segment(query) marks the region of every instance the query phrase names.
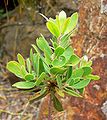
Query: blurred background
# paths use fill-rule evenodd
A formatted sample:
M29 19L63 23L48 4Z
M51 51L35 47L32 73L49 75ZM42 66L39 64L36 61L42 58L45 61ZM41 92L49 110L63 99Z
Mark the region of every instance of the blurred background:
M53 112L53 120L107 120L107 0L81 0L83 1L77 0L0 0L0 120L47 120L48 111L47 107L48 97L41 101L36 101L32 104L29 105L27 104L29 96L30 96L34 93L27 93L17 89L11 87L12 83L21 80L10 73L6 69L6 63L10 60L16 60L17 53L21 53L26 59L28 57L30 48L32 43L35 43L36 38L40 36L41 32L49 41L50 34L45 25L46 21L39 13L43 14L49 18L50 17L54 18L56 14L58 14L62 9L66 12L68 17L77 11L79 14L79 26L77 34L71 38L71 45L75 48L75 52L80 56L87 55L89 59L93 60L93 66L94 70L93 73L97 74L101 77L100 81L93 82L86 88L85 97L84 99L71 97L66 96L62 101L65 111L60 113Z

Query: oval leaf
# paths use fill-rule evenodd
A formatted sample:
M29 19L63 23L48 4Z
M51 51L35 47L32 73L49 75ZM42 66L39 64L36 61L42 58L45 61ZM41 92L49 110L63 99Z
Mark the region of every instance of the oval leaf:
M87 76L87 75L91 74L92 70L92 68L90 67L84 67L82 68L84 71L83 76Z
M63 26L65 19L66 21L66 17L67 17L65 12L63 10L59 13L59 17L60 27L62 27L62 24Z
M70 17L68 17L65 21L63 25L62 32L62 34L66 33L67 35L68 31L67 33L66 31L69 26L70 22Z
M17 57L19 64L25 66L25 60L22 55L18 53Z
M36 40L38 46L44 53L44 49L45 51L48 55L50 55L52 54L52 51L48 43L44 37L42 36L40 37L38 37L40 38Z
M85 71L81 68L74 70L72 74L72 78L76 78L74 79L81 77L82 77L82 76L84 72Z
M14 61L9 61L11 62L8 62L6 67L7 69L18 77L22 78L20 69L21 67L21 66L18 62Z
M18 82L12 85L12 86L16 87L20 89L30 89L34 87L35 85L35 83L33 82Z
M78 13L76 12L72 14L69 26L68 25L67 32L68 32L72 31L76 26L78 22Z
M52 34L58 38L60 36L60 32L58 28L54 22L50 21L49 20L46 24L47 27Z
M83 80L73 85L72 84L72 88L79 89L86 87L90 82L90 80L88 78L87 80Z

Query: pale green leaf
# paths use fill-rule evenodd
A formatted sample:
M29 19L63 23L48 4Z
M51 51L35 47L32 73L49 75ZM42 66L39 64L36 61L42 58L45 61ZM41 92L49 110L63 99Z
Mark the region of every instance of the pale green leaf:
M73 30L77 25L78 21L78 13L76 12L72 14L69 26L67 28L67 32L69 32Z
M66 31L69 26L70 22L70 17L68 17L65 21L62 28L62 33L61 31L62 34L66 33L67 35L68 31L67 33Z
M18 77L22 78L20 68L21 70L21 66L18 62L14 61L9 61L11 62L8 62L6 67L7 69Z
M25 75L29 73L27 71L25 67L25 66L22 65L20 70L21 72L22 77L25 79Z
M30 59L28 57L26 60L27 69L30 74L32 70Z
M52 34L58 38L60 35L60 31L56 24L54 22L50 21L49 20L46 24L47 27Z
M97 75L88 74L90 75L86 76L87 79L95 80L99 80L101 78Z
M35 86L34 82L18 82L12 85L12 86L16 87L20 89L30 89L34 87Z
M66 17L66 13L62 10L59 14L60 27L62 27L64 23L64 20L65 22L67 15Z
M17 57L19 64L25 66L25 60L22 55L18 53Z

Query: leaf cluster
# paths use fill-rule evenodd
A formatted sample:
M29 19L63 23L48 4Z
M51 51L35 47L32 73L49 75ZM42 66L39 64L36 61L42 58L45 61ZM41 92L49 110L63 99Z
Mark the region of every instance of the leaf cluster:
M78 14L77 12L67 18L65 12L61 11L56 17L55 19L49 18L44 17L48 20L47 21L46 25L48 29L52 34L52 39L50 39L51 43L50 45L44 37L43 35L36 39L36 44L32 44L32 47L30 51L30 55L28 59L24 59L22 55L20 54L17 55L17 60L19 61L11 61L7 63L7 69L18 77L20 77L23 81L18 82L12 85L20 89L30 90L29 89L33 90L37 88L39 88L38 92L33 95L30 99L30 102L40 99L44 97L48 94L50 94L53 102L54 107L59 111L63 111L62 105L58 99L56 95L58 95L62 97L66 94L76 97L82 97L85 87L93 80L98 80L100 76L94 75L92 73L92 69L91 64L92 66L92 61L89 60L89 61L85 59L85 57L80 58L74 53L74 49L71 47L70 42L70 36L75 33L75 29L77 25L78 21Z

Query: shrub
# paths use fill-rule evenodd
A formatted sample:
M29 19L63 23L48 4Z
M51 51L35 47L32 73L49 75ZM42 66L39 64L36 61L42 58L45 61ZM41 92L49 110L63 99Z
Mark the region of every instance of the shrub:
M76 97L82 97L84 92L85 87L92 81L94 80L98 80L100 76L94 75L92 73L92 69L91 64L92 66L92 61L85 59L85 57L80 58L74 53L74 49L71 47L70 42L70 36L74 34L77 26L78 20L78 14L77 12L71 15L71 17L66 18L66 13L62 10L56 17L55 19L49 18L50 19L47 18L43 15L46 19L47 20L46 25L48 29L52 34L51 45L46 40L43 35L36 39L36 45L32 44L32 47L30 51L30 57L25 60L21 54L17 54L17 60L19 61L11 61L7 63L7 69L18 77L22 79L23 81L18 82L12 85L12 86L16 87L20 89L25 89L25 90L29 89L33 90L38 89L38 93L31 97L30 102L40 99L44 97L48 94L50 94L51 99L56 110L61 111L63 110L62 104L61 104L56 95L57 94L62 97L66 94Z

